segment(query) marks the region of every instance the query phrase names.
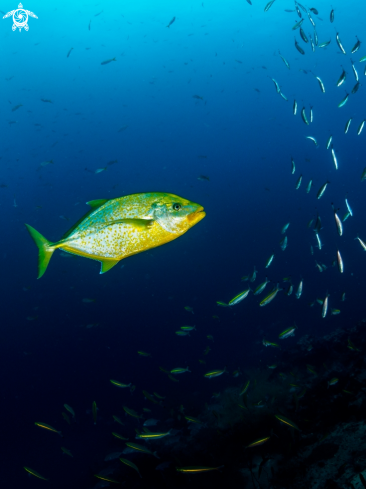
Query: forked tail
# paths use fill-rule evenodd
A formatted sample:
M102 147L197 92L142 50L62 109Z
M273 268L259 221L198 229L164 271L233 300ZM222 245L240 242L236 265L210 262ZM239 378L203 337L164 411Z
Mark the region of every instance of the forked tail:
M25 224L26 227L38 248L39 253L38 258L38 279L42 277L46 270L52 255L56 248L55 246L38 232L32 227L27 224Z

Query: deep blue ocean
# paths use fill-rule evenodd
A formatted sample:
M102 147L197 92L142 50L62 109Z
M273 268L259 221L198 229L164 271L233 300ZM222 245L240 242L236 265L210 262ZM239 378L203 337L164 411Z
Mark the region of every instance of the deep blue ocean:
M366 256L356 236L366 241L364 159L366 128L357 136L359 126L366 117L364 63L359 61L366 53L365 22L366 7L362 1L316 0L311 4L319 13L310 12L319 40L313 51L293 27L300 19L291 0L276 0L265 13L266 0L213 0L54 2L31 0L23 5L39 18L28 17L29 30L12 30L13 16L0 20L1 151L0 155L1 285L2 308L0 353L2 430L1 483L2 487L87 489L99 484L94 476L112 465L104 460L108 453L123 451L126 443L111 436L113 430L135 442L135 429L142 430L142 421L125 415L122 406L127 406L145 417L160 420L160 430L179 430L174 456L164 447L161 460L142 454L121 455L137 464L143 478L117 460L108 476L130 487L194 487L220 479L224 485L226 471L235 472L236 460L230 468L203 443L200 456L188 449L187 425L179 410L198 418L214 400L213 393L241 387L249 378L246 372L275 363L280 350L263 346L263 339L281 344L281 352L294 346L303 335L322 337L364 319ZM55 243L89 209L85 202L144 192L169 192L203 205L207 216L179 239L124 260L103 276L98 262L56 251L43 278L37 280L37 249L23 223L29 224ZM272 281L260 296L250 295L234 307L219 307L215 301L227 302L248 287L256 288L267 277ZM174 471L176 466L224 466L221 472L188 476ZM354 213L343 224L342 237L337 231L332 202L341 220L347 211L345 197ZM283 290L265 308L258 305L278 282ZM190 371L170 380L162 370L189 366ZM162 407L145 399L143 390L165 396ZM77 413L70 425L61 416L66 402ZM303 32L314 39L314 28L302 9ZM63 432L64 438L33 425L42 421ZM229 372L211 380L204 378L206 371L225 368ZM320 214L322 250L318 250L314 224ZM295 336L279 341L278 334L296 323ZM111 385L110 378L137 386L134 392ZM2 16L17 7L17 1L1 1ZM281 251L281 229L288 222L288 247ZM197 326L186 338L174 334L183 325ZM169 480L155 466L166 461L171 461ZM325 319L316 298L324 300L329 293L329 307ZM337 171L326 143L330 135L339 167ZM24 465L49 479L48 483L26 473ZM309 120L312 106L314 121L306 125L300 115L304 106ZM285 277L291 277L295 292L287 297ZM256 282L240 281L256 267ZM351 59L359 75L360 89L352 95L356 80ZM330 182L323 196L317 200L317 191L326 181ZM344 261L343 274L336 263L338 249ZM294 297L300 280L304 281L301 298ZM98 408L96 426L91 412L93 400ZM347 72L345 84L336 86L343 69ZM118 415L126 425L116 425L111 415ZM337 32L347 55L342 54L336 40ZM280 96L272 79L276 80L287 100ZM71 451L73 458L61 453L61 445ZM361 48L350 54L359 36ZM274 253L273 263L266 269L266 260ZM240 448L253 441L242 437ZM350 129L345 135L345 124L352 117ZM310 193L305 192L311 178L314 182ZM322 80L326 93L322 92L316 76ZM293 115L293 100L297 100L297 115ZM301 174L303 178L300 188L294 189ZM350 93L346 105L337 106ZM327 266L321 273L315 263ZM334 22L330 22L330 10L334 9ZM291 157L297 167L292 175ZM290 63L288 70L279 53ZM295 39L305 54L296 50ZM151 355L139 356L140 349ZM232 376L239 367L242 375ZM318 45L331 40L326 48Z

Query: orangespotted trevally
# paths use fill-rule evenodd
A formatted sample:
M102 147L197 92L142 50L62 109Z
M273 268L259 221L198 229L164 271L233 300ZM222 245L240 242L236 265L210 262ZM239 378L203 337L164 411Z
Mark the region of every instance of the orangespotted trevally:
M156 192L134 194L110 200L101 199L88 202L92 209L83 217L57 242L50 242L32 227L26 224L27 229L38 247L39 252L38 271L38 278L42 277L46 270L53 252L58 248L73 254L100 261L101 265L101 274L109 270L124 258L164 244L177 238L183 234L205 217L204 208L200 205L173 194Z

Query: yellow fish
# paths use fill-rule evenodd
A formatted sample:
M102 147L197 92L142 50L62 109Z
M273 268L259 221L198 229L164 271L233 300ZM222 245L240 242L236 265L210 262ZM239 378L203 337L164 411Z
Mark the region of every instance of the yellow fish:
M58 248L69 253L100 261L101 265L100 273L105 273L123 259L127 257L164 244L179 237L204 218L206 214L202 206L173 194L156 192L135 194L109 200L101 199L88 202L92 209L82 218L57 242L50 242L32 227L26 224L28 230L39 249L38 278L42 277L46 270L52 254Z

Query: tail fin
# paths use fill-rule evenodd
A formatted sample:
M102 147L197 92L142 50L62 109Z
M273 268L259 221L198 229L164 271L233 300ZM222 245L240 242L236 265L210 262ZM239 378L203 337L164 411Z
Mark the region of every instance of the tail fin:
M38 279L42 277L46 270L49 262L53 253L55 248L51 246L51 243L32 227L26 224L25 225L38 248L39 252L38 259Z

